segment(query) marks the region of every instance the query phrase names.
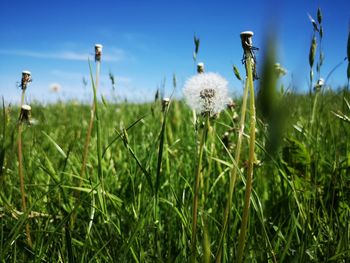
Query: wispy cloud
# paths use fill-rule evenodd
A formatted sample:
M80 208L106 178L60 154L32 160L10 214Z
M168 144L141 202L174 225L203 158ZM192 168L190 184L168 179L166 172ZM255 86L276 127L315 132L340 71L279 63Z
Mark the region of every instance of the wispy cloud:
M70 80L78 79L82 79L82 77L88 77L88 73L84 72L86 73L75 72L69 71L65 71L54 69L52 71L51 69L49 73L54 77L58 78L62 78Z
M60 79L64 79L67 81L75 81L79 80L80 81L84 78L89 81L90 77L86 72L84 73L77 72L65 71L55 69L50 71L50 74L55 78ZM121 84L125 85L129 85L132 81L130 77L118 75L114 76L116 84L117 85ZM108 74L103 74L99 77L101 78L101 82L106 83L110 83L110 78Z
M67 50L63 51L43 52L34 51L26 50L0 50L0 54L3 55L20 56L25 57L29 57L41 59L55 59L64 60L81 61L85 61L89 58L93 58L94 54L87 52L79 52ZM117 48L111 48L106 50L103 54L103 60L110 62L118 62L123 60L127 57L126 53L123 49Z

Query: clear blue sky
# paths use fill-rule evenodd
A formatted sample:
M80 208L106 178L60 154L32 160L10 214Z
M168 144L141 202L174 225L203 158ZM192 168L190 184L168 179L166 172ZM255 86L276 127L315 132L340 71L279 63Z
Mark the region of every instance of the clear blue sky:
M173 73L177 75L179 94L186 79L194 73L192 54L194 48L193 39L194 32L200 38L201 43L198 60L205 63L207 71L218 72L229 80L231 94L241 94L241 83L235 79L231 69L232 64L237 65L243 74L241 62L242 52L239 35L240 31L249 30L255 31L254 44L262 49L258 52L258 62L262 59L264 50L263 41L267 31L274 25L275 34L279 42L279 61L288 71L288 75L284 77L285 83L294 83L300 91L307 90L308 68L308 53L313 30L306 14L309 13L316 19L317 6L321 8L323 15L324 37L322 45L325 55L324 67L321 72L324 78L330 70L346 56L346 48L350 17L350 0L312 0L264 1L260 0L240 1L204 0L200 1L132 0L73 1L63 0L58 1L40 0L2 0L0 12L0 96L4 96L6 101L19 101L20 89L16 87L16 82L20 81L22 69L32 71L33 82L28 89L28 103L36 99L43 101L51 101L57 98L75 98L85 100L91 98L91 87L83 88L82 77L89 79L88 57L93 57L95 43L100 43L104 45L101 73L101 92L107 96L111 94L111 87L108 77L110 71L115 75L117 83L116 94L131 100L141 100L154 97L155 89L165 81L165 95L170 95ZM335 87L346 84L346 62L329 78L329 84ZM52 83L58 83L62 88L57 95L49 91Z

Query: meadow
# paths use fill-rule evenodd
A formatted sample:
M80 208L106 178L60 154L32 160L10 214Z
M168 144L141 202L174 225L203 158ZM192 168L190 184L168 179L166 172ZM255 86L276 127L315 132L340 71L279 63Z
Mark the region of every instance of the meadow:
M39 103L32 104L31 116L35 121L28 124L18 119L20 108L3 104L1 115L0 154L0 262L236 262L241 260L247 262L350 262L350 153L349 148L350 118L349 91L347 86L337 90L319 82L316 76L322 66L322 58L317 58L312 41L310 49L310 70L316 74L310 74L310 92L303 94L293 93L293 87L283 88L279 82L273 50L266 53L257 85L256 101L257 117L252 111L252 98L237 98L222 111L214 115L196 114L182 98L166 100L158 93L153 102L143 103L99 101L98 88L93 85L95 102L91 105L67 101L43 106ZM253 89L251 60L248 53L247 81L242 81L242 85ZM19 166L23 167L24 190L20 186ZM243 118L244 130L240 134L243 110L250 118ZM247 186L250 182L252 187L247 204ZM87 144L91 115L92 121L91 137ZM198 216L193 212L196 197ZM26 209L23 209L23 192L26 200ZM240 148L238 162L236 152L238 144ZM174 79L174 89L180 88ZM314 59L319 67L314 69ZM244 212L247 205L249 217ZM236 70L236 76L242 78Z

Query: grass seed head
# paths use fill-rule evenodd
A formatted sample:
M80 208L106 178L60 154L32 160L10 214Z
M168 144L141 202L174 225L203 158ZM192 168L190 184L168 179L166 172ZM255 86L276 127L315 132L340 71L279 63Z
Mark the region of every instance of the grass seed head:
M319 25L320 24L322 23L322 13L320 8L318 8L317 13L317 17Z
M200 43L200 39L195 36L197 35L194 35L194 39L195 49L193 55L193 59L195 60L197 59L197 55L199 50Z
M218 74L214 73L204 73L195 75L186 81L183 91L188 105L193 109L202 114L208 114L213 117L226 107L228 100L228 94L227 81L222 77Z
M319 31L316 21L314 20L310 14L307 14L309 19L313 26L314 31Z
M102 51L103 46L100 44L95 44L95 61L101 61Z
M309 59L309 64L311 68L313 67L316 51L317 45L316 40L316 36L314 35L312 39L311 46L310 44Z
M233 64L233 69L234 75L235 75L237 79L241 81L242 79L239 72L238 68L234 65Z

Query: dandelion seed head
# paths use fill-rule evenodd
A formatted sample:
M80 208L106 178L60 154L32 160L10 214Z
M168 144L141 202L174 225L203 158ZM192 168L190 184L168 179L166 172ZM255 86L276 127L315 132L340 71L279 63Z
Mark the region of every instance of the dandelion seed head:
M19 120L22 123L26 123L30 124L31 112L31 106L29 105L23 105L22 104L21 109Z
M23 104L25 105L22 105L21 109L24 111L31 111L31 106L29 105Z
M317 82L315 86L314 85L314 90L317 91L321 90L321 89L325 84L325 82L323 78L320 78Z
M323 78L321 78L317 81L317 85L322 86L323 86L325 82Z
M198 112L203 113L208 113L212 116L219 113L221 111L226 107L228 100L228 94L227 81L222 77L218 74L214 73L203 73L194 76L187 80L184 87L183 92L186 99L187 104L193 109Z
M61 89L61 85L58 83L52 83L50 86L50 91L54 93L58 93Z

